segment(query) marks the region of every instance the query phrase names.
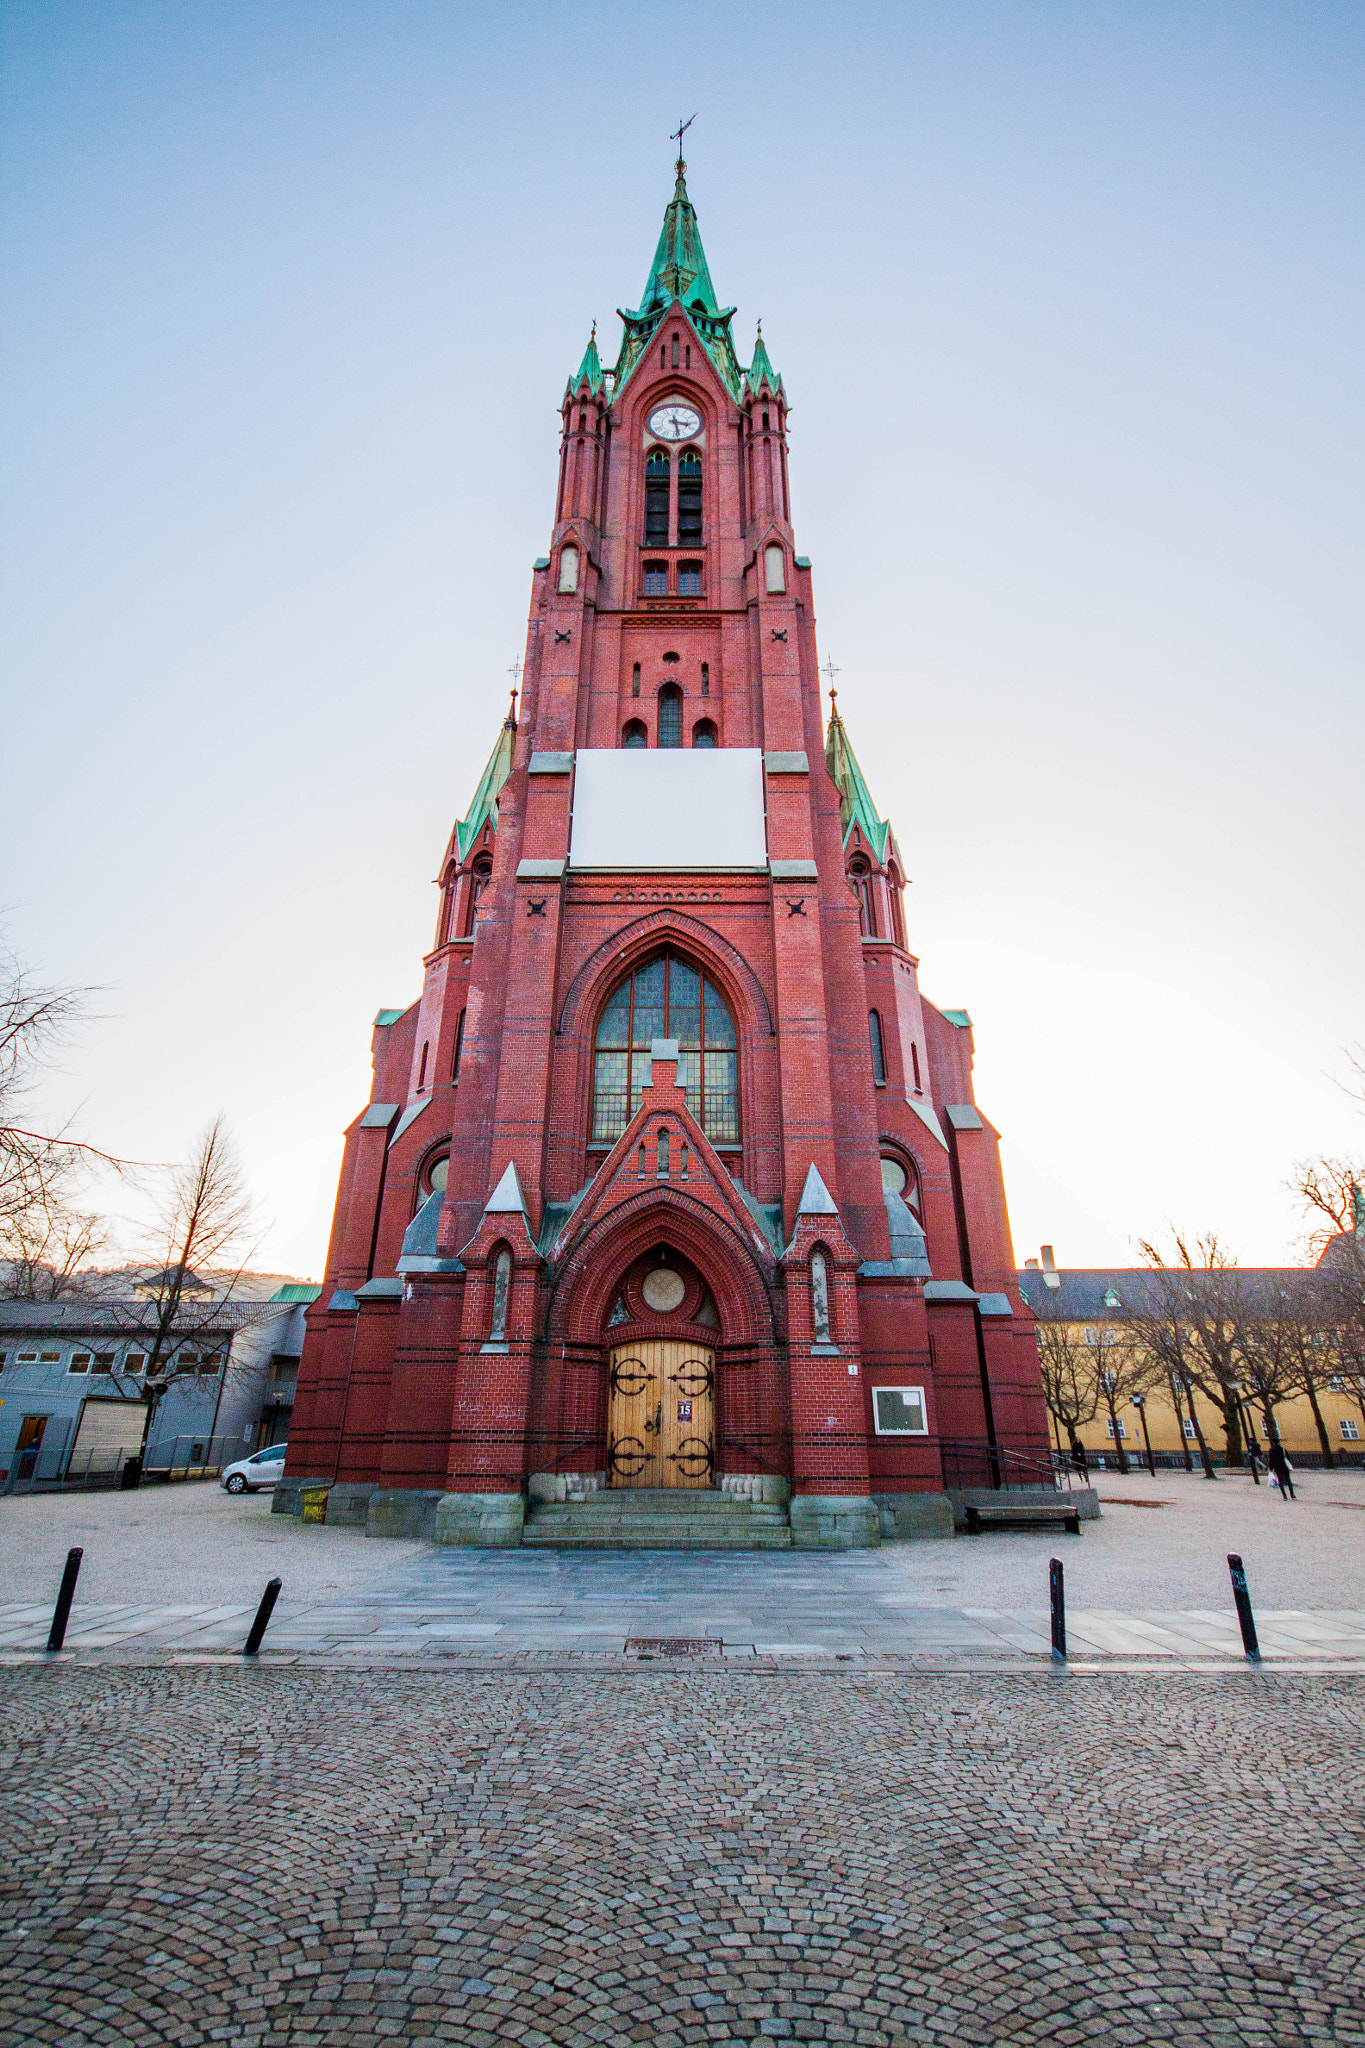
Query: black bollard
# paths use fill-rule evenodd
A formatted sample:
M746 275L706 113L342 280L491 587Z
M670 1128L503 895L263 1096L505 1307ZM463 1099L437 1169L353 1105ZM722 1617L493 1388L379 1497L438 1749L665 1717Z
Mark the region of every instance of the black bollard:
M1244 1650L1248 1658L1260 1660L1260 1651L1242 1557L1237 1554L1228 1554L1227 1558Z
M1064 1569L1061 1561L1053 1557L1050 1561L1050 1588L1052 1653L1055 1659L1065 1661L1067 1656L1064 1587Z
M83 1555L83 1548L73 1547L68 1552L64 1571L55 1606L46 1649L50 1653L62 1650L77 1580Z
M243 1656L253 1656L258 1653L264 1634L283 1584L279 1577L274 1577L268 1583L261 1600L243 1651Z

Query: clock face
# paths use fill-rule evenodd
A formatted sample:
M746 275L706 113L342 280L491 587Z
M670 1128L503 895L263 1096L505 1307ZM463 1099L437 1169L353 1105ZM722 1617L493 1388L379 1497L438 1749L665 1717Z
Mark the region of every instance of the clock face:
M693 407L673 400L656 409L651 415L648 422L649 432L657 438L671 442L680 442L696 435L702 427L702 419Z

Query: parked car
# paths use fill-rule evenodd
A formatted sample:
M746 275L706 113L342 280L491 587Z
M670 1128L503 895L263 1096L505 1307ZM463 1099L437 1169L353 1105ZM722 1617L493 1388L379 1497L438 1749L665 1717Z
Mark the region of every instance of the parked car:
M234 1495L273 1487L282 1475L287 1443L278 1443L266 1447L249 1457L226 1466L220 1476L220 1486Z

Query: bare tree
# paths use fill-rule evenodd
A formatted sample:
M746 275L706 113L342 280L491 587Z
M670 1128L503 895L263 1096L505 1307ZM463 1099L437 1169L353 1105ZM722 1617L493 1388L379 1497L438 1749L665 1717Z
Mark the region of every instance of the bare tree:
M1362 1191L1365 1187L1365 1163L1338 1157L1297 1160L1287 1184L1308 1215L1311 1226L1307 1241L1309 1249L1319 1258L1333 1240L1356 1235L1362 1216Z
M102 1218L77 1210L49 1189L40 1200L0 1220L0 1299L52 1302L87 1291L81 1270L107 1246L108 1232Z
M1096 1363L1097 1354L1085 1344L1074 1323L1064 1316L1058 1303L1048 1300L1034 1306L1040 1370L1045 1400L1060 1432L1065 1432L1074 1466L1083 1473L1086 1469L1086 1452L1077 1432L1096 1417L1100 1399L1100 1386Z
M150 1440L155 1417L170 1387L179 1353L211 1330L219 1330L253 1247L246 1242L253 1227L254 1206L247 1192L232 1136L221 1113L202 1133L188 1162L170 1172L160 1202L159 1227L153 1241L156 1267L138 1290L140 1298L121 1312L122 1319L146 1341L145 1362L136 1393L145 1407L142 1446ZM238 1253L243 1254L223 1291L203 1290L198 1271ZM233 1304L233 1323L252 1319L245 1304Z
M123 1172L128 1164L73 1136L70 1124L45 1129L31 1106L40 1073L51 1064L76 1024L87 1014L90 989L41 986L14 957L0 954L0 1270L0 1294L23 1299L55 1299L72 1291L76 1269L105 1243L104 1225L81 1209L76 1196L89 1168L98 1162Z
M1192 1392L1198 1388L1222 1413L1228 1465L1242 1464L1242 1427L1237 1339L1242 1307L1240 1274L1212 1232L1194 1241L1176 1231L1173 1235L1174 1258L1169 1260L1154 1242L1140 1239L1139 1250L1148 1267L1147 1300L1135 1319L1146 1347L1165 1372L1174 1373L1187 1396L1206 1478L1216 1477Z
M1310 1304L1304 1291L1275 1279L1242 1277L1234 1346L1240 1369L1236 1392L1246 1401L1255 1401L1264 1415L1266 1436L1272 1443L1280 1440L1275 1408L1302 1390L1302 1372L1310 1346L1304 1320ZM1330 1447L1319 1415L1319 1433L1327 1464L1331 1464ZM1313 1397L1313 1412L1319 1414Z

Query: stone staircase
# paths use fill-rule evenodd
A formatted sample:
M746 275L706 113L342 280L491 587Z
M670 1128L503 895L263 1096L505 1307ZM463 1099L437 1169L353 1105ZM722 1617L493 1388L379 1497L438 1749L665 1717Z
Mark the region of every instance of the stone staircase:
M792 1538L787 1506L760 1502L715 1489L609 1489L593 1491L581 1498L533 1504L522 1532L522 1546L564 1549L770 1550L791 1548Z

